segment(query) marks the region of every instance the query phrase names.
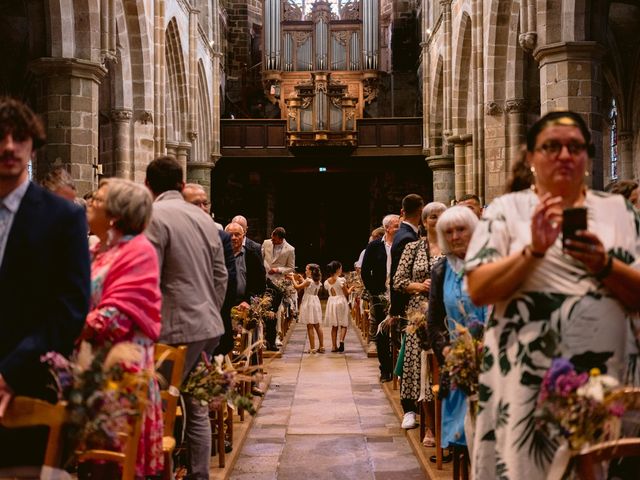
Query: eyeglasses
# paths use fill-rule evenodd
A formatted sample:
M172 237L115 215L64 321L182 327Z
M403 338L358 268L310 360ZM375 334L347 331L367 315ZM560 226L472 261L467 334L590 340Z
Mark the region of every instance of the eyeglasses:
M104 203L105 199L96 195L94 195L88 199L88 203L96 204L99 203L101 204Z
M559 155L565 146L571 155L577 155L583 153L588 147L588 145L584 143L574 142L570 142L565 144L560 142L554 141L549 141L536 148L535 150L540 152L547 156L555 156Z
M211 203L207 200L201 201L203 200L196 200L192 202L190 202L194 205L199 206L203 206L207 207L211 205Z

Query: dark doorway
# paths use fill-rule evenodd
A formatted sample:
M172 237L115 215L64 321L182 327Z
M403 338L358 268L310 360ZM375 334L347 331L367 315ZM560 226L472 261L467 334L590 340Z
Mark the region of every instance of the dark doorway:
M302 272L307 263L318 263L323 269L330 260L339 260L343 265L345 270L352 270L360 252L366 245L369 234L369 194L370 176L365 173L290 173L281 175L276 186L276 209L274 219L274 225L285 227L288 233L288 239L296 248L296 257L297 269Z
M423 157L370 157L350 158L345 156L324 154L313 157L277 158L223 158L217 163L212 175L212 204L217 220L225 225L235 214L241 214L248 218L250 239L260 242L269 237L274 227L283 226L287 232L287 239L296 249L296 267L301 273L307 263L318 263L323 269L330 260L339 260L347 271L351 270L360 253L367 244L371 230L381 225L382 218L388 213L399 213L402 198L409 193L419 193L427 202L432 200L432 175Z

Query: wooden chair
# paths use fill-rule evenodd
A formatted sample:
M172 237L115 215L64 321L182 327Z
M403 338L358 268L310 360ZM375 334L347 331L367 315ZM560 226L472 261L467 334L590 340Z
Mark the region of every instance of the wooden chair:
M134 480L135 478L138 447L144 418L144 414L148 400L148 388L149 380L146 378L135 378L133 382L138 400L138 413L132 421L128 422L128 427L126 431L118 432L118 435L124 447L120 450L92 449L77 451L78 463L82 463L88 461L98 461L113 462L122 466L122 480Z
M601 478L607 478L607 472L606 467L603 471L603 462L609 462L610 460L619 459L626 457L640 457L640 437L629 437L616 440L598 443L590 447L576 455L577 472L580 479L587 480L595 480ZM625 405L626 411L640 411L640 388L636 387L621 387L614 392L614 396L618 397Z
M156 370L167 362L171 362L171 374L166 387L162 386L160 394L163 402L163 438L162 442L164 458L164 462L163 479L170 480L173 466L172 457L174 451L176 447L176 441L174 435L175 421L183 375L186 357L187 347L183 345L176 347L163 344L156 344L154 354Z
M226 403L222 403L217 409L210 411L210 418L213 436L213 443L216 448L216 452L218 456L218 463L220 468L224 468L226 463L225 441L226 435L226 421L230 413L228 410Z
M439 368L437 360L434 353L430 352L427 357L429 362L429 368L432 373L432 390L434 397L434 408L435 412L434 433L436 448L435 446L436 456L436 470L442 470L443 456L441 445L442 432L441 429L442 416L441 401L439 398Z
M599 443L589 448L577 455L576 459L577 463L578 478L585 480L596 480L602 478L607 478L605 468L604 476L596 474L597 470L602 469L602 462L627 457L640 457L640 438L623 438L618 440Z
M47 426L49 430L47 443L43 465L55 468L60 466L60 460L61 450L63 443L61 437L62 428L68 417L65 402L60 402L56 404L51 404L40 399L18 396L13 398L9 404L4 416L0 420L0 425L6 428L23 428L37 426Z

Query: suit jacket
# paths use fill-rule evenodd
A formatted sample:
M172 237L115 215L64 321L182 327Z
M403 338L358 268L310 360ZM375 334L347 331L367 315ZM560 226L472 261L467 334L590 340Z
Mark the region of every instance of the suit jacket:
M361 273L361 277L364 285L368 292L373 295L380 295L386 293L387 263L387 254L383 237L382 239L374 240L367 245L362 262Z
M30 184L16 214L9 234L0 272L0 373L18 395L42 396L45 390L46 371L40 361L40 356L50 351L69 354L84 324L89 307L90 289L90 265L86 217L84 210L71 202L49 192L34 184Z
M418 235L410 226L403 222L396 233L394 239L391 249L391 267L390 278L393 279L399 264L402 254L407 243L415 241L419 239ZM409 299L409 295L402 291L395 290L392 285L390 296L390 307L389 314L395 316L404 316L406 307Z
M196 206L184 201L180 192L173 190L165 192L156 198L150 223L145 233L157 250L160 266L161 277L160 284L163 296L162 313L162 325L160 342L170 344L190 343L220 337L224 332L224 326L220 313L226 291L228 274L225 265L222 243L217 229L211 219Z
M224 333L217 348L214 353L223 355L229 353L233 347L233 336L231 316L231 309L234 305L237 285L235 259L231 242L231 238L229 234L222 230L217 230L223 246L225 265L228 275L227 286L223 304L220 312L224 327Z
M285 240L283 241L282 248L278 256L274 258L273 251L274 246L271 239L268 239L263 242L262 249L262 256L263 258L265 271L267 272L272 268L278 268L278 274L266 274L271 280L275 280L281 278L283 274L293 272L295 268L295 248Z
M252 296L261 295L265 292L266 286L266 280L265 271L261 255L252 249L247 249L246 246L244 250L246 274L246 286L244 295L240 296L237 296L235 304L238 304L244 301L249 303Z
M444 357L443 350L449 343L449 336L446 324L446 311L444 301L444 281L447 265L447 259L444 257L433 266L431 273L431 284L429 298L429 306L427 318L427 327L430 346L433 350L440 366L444 365Z
M255 251L261 258L262 254L262 249L261 244L252 240L247 237L245 237L245 248Z

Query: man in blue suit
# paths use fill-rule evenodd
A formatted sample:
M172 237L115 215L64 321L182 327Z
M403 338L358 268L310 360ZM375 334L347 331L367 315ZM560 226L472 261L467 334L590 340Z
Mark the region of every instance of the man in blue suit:
M404 317L409 298L408 294L397 290L393 288L393 278L396 272L405 246L409 243L419 239L419 235L418 231L421 219L421 214L423 206L423 198L416 194L409 194L403 198L402 203L401 215L402 221L399 228L394 237L391 252L390 280L391 284L390 305L389 315L395 317Z
M69 354L82 328L88 311L90 291L90 269L86 217L83 209L71 202L45 190L28 180L28 165L36 149L44 144L45 137L42 123L27 106L14 99L0 99L0 366L0 417L4 412L13 394L47 398L48 386L47 370L41 363L40 356L50 351ZM33 442L28 447L20 443L21 433L0 429L0 466L33 463Z
M393 367L388 332L373 333L378 331L378 326L385 318L387 314L390 281L389 275L391 260L390 252L395 234L399 227L399 215L389 214L382 221L385 233L381 239L371 241L366 248L363 258L361 272L361 277L365 287L369 293L371 305L370 310L373 337L375 338L377 355L378 356L381 382L391 381Z

